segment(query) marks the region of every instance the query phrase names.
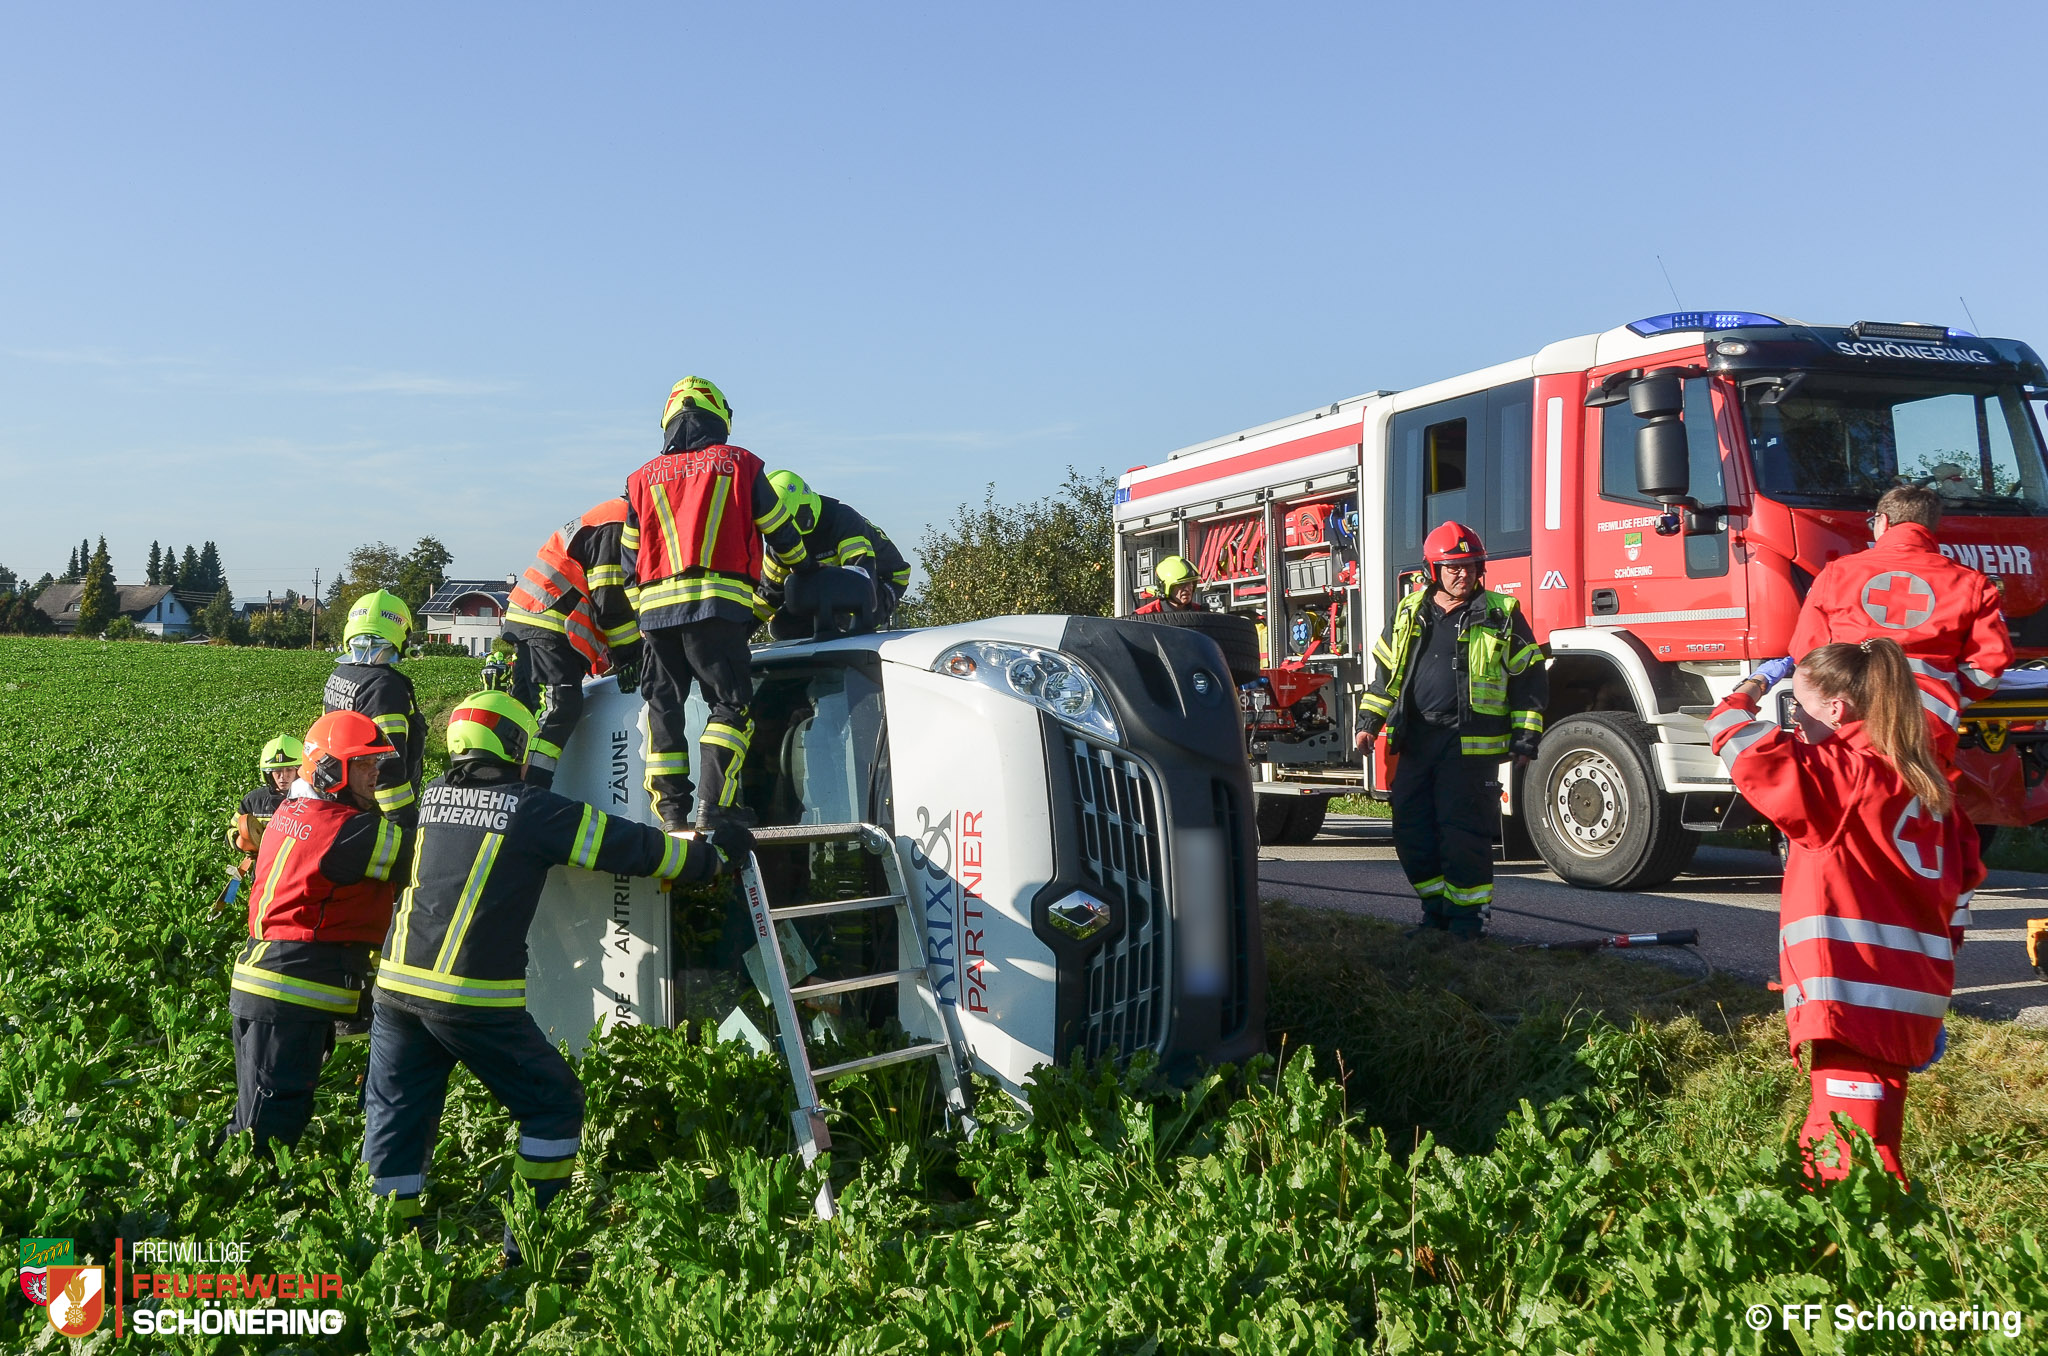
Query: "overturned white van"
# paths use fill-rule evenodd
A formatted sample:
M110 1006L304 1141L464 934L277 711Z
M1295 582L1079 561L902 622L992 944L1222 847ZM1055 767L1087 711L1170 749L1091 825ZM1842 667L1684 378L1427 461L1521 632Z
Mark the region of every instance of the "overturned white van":
M931 964L937 1000L956 1015L974 1066L1015 1095L1037 1065L1152 1050L1167 1067L1241 1060L1263 1048L1265 1005L1252 800L1235 689L1212 640L1173 628L1096 617L1022 616L941 628L766 645L754 650L755 730L742 790L762 825L870 823L883 829L925 919L925 938L900 936L889 913L785 922L781 945L793 978ZM579 1049L599 1024L677 1025L707 1020L758 1030L759 962L745 908L730 887L671 898L650 881L564 868L554 873L531 932L530 1010L550 1037ZM606 679L588 684L586 714L562 757L555 789L614 813L653 823L643 782L644 704ZM883 894L881 862L853 842L761 851L764 885L777 906ZM817 1034L894 1019L910 1037L942 1039L908 985L815 1006ZM705 718L693 700L692 733Z

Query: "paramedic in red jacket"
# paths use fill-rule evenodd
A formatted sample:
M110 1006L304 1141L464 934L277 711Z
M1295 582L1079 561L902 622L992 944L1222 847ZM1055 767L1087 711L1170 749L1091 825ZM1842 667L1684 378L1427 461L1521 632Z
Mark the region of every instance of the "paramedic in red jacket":
M1940 498L1931 490L1901 485L1886 492L1869 519L1875 546L1829 563L1813 584L1797 621L1789 652L1798 657L1832 641L1855 642L1877 637L1895 640L1902 648L1920 688L1938 757L1945 766L1953 763L1961 708L1992 693L2014 657L1997 588L1982 574L1941 555L1932 536L1941 516Z
M1809 1147L1809 1172L1822 1181L1847 1176L1847 1152L1830 1119L1839 1112L1870 1133L1886 1169L1899 1176L1906 1075L1939 1059L1946 1042L1944 1022L1971 893L1984 878L1975 831L1954 807L1952 790L1936 761L1906 653L1891 640L1825 645L1806 655L1793 675L1800 735L1757 718L1757 699L1784 676L1786 660L1773 661L1734 690L1709 719L1707 729L1741 794L1784 833L1791 846L1782 893L1779 955L1790 1048L1811 1041L1812 1104L1800 1140L1808 1146L1834 1142L1833 1163Z

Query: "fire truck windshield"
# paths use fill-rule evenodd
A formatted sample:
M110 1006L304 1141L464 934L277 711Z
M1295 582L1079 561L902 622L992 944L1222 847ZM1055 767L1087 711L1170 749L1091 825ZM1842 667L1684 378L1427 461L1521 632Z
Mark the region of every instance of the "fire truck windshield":
M1956 512L1988 514L2048 514L2048 479L2034 422L2018 386L1935 380L1804 373L1785 378L1744 382L1744 403L1749 446L1760 488L1771 498L1794 504L1870 506L1887 489L1900 483L1934 488Z

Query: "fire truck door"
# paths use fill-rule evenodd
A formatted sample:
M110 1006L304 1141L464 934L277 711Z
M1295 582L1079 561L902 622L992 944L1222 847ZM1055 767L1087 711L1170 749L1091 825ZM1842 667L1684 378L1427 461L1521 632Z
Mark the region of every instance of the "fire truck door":
M1624 403L1589 412L1599 416L1597 494L1588 498L1586 625L1626 628L1665 661L1737 655L1746 608L1740 572L1731 572L1726 520L1707 533L1658 533L1662 507L1637 489L1635 455L1638 420ZM1709 377L1686 379L1683 418L1689 449L1691 498L1704 505L1723 505L1727 481L1715 416L1715 397Z

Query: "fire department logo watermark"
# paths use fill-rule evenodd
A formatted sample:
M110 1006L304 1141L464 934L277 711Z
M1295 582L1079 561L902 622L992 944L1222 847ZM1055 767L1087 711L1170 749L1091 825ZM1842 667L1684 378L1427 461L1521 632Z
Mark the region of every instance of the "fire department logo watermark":
M71 1239L25 1238L19 1241L19 1281L24 1295L30 1302L40 1306L49 1304L48 1274L51 1267L75 1264L74 1245Z
M1817 1328L1836 1332L1933 1333L1973 1333L2010 1338L2019 1337L2025 1325L2025 1317L2019 1310L2000 1310L1968 1305L1897 1307L1880 1304L1869 1308L1852 1302L1829 1305L1810 1303L1775 1305L1759 1303L1747 1307L1744 1320L1750 1329L1760 1333L1774 1330L1811 1332Z
M1915 574L1905 571L1890 571L1873 576L1862 589L1860 601L1864 611L1878 626L1895 630L1911 629L1924 623L1932 616L1936 603L1935 593L1928 583Z
M50 1326L59 1334L68 1337L83 1337L98 1329L105 1316L106 1302L105 1268L96 1266L60 1265L48 1268L48 1301L46 1310Z

